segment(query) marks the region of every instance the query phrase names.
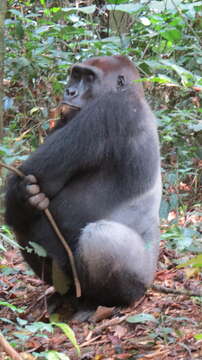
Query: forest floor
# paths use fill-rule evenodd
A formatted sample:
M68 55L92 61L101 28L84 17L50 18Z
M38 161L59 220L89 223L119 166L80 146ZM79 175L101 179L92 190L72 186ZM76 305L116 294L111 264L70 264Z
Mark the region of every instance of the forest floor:
M113 309L99 308L91 322L79 323L75 321L67 322L74 332L81 351L81 359L90 360L112 359L165 360L193 360L202 360L202 339L196 335L202 333L202 315L201 298L184 294L163 293L153 289L148 290L145 296L133 306L126 309ZM1 306L0 315L0 325L6 335L6 339L12 344L23 359L29 360L40 359L43 352L49 350L54 350L68 355L70 359L78 358L76 350L61 329L55 327L53 332L39 330L38 325L42 322L49 325L49 317L47 309L47 296L55 290L46 285L29 271L18 250L11 249L6 252L0 268L8 268L10 273L1 277L0 284L0 298L6 303L12 304L10 308L6 306ZM182 289L196 293L201 291L202 276L198 271L188 268L176 268L172 261L178 257L174 250L168 249L161 243L159 267L156 274L155 284L178 290ZM9 359L4 352L0 352L0 359L5 360ZM138 321L137 314L144 314ZM59 359L59 357L51 357L51 359ZM130 315L135 316L130 320ZM59 321L65 321L61 317Z

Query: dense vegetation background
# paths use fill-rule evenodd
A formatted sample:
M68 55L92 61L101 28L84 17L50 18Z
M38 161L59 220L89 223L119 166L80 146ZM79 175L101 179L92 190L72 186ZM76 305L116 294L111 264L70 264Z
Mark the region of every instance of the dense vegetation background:
M202 179L202 122L201 117L202 77L202 1L181 0L101 1L53 1L49 0L29 1L2 0L0 7L0 84L0 127L1 140L0 147L0 156L4 163L17 165L22 161L41 143L57 113L56 109L65 87L68 70L72 64L92 56L120 54L129 56L136 63L145 85L147 98L158 119L162 158L163 194L161 209L162 247L158 272L156 280L161 284L177 289L183 287L197 293L200 286L202 262L201 247L202 195L201 191ZM54 347L48 340L55 324L47 324L47 317L43 310L43 316L29 316L30 308L33 304L33 295L43 290L41 282L32 276L19 257L17 246L10 230L3 224L3 217L0 228L0 249L2 280L0 280L0 294L2 333L20 351L30 355L25 359L66 359L70 352L58 341ZM129 358L133 355L133 359L201 359L200 349L201 334L200 327L201 297L179 298L180 314L164 314L155 307L166 308L166 297L159 297L152 292L148 297L142 307L136 312L145 314L141 319L133 318L133 332L129 331L131 342L145 331L148 337L147 344L153 344L148 348L143 345L139 348L135 345L129 349L123 344L119 356L114 345L110 347L111 355L104 355L109 350L93 346L91 358ZM4 183L9 170L1 167L1 206L0 211L3 216ZM75 333L80 339L79 344L85 343L85 337L89 336L88 330L75 328ZM126 345L124 333L116 329L114 336ZM192 309L192 318L187 314L182 306L183 300ZM74 343L73 336L63 324L63 331ZM8 5L3 25L3 5ZM30 336L34 337L31 344L27 342ZM153 317L146 317L146 312L151 312ZM175 268L181 263L185 268ZM173 305L175 294L170 301ZM176 348L181 342L180 351ZM157 350L157 345L163 349Z

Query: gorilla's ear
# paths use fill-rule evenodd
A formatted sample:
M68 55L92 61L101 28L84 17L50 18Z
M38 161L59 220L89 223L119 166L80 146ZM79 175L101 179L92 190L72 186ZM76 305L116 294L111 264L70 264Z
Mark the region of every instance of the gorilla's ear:
M118 75L117 80L117 89L120 90L124 88L126 82L125 79L124 75Z

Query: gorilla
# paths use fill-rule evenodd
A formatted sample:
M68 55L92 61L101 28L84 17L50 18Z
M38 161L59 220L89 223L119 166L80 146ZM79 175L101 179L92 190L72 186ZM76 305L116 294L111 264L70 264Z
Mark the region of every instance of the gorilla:
M57 278L54 274L54 263L64 276L62 282L71 281L61 292L70 294L78 309L95 309L98 305L111 306L128 306L140 298L153 281L159 250L159 207L161 194L160 158L158 137L155 118L145 99L142 84L136 67L127 57L118 55L91 58L81 63L73 65L62 103L65 108L58 123L43 144L18 168L27 176L23 179L16 175L10 177L7 184L6 199L6 221L14 230L18 241L23 248L23 256L37 275L57 288ZM82 295L80 299L76 299L71 269L66 251L48 221L43 211L48 207L73 253L81 287ZM46 259L33 252L27 252L26 248L30 242L40 244L46 251Z

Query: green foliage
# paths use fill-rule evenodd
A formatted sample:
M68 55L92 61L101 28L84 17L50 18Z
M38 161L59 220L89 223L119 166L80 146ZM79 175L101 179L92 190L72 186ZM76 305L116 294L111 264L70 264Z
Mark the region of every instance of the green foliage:
M52 322L52 326L53 325L60 328L64 333L69 340L70 340L72 344L75 348L77 351L78 356L80 356L80 349L76 340L76 339L75 335L73 331L68 325L64 323Z
M133 324L140 323L146 325L144 326L148 326L147 322L152 322L153 328L149 333L149 336L152 341L157 342L162 339L165 343L174 343L178 340L177 339L181 334L180 330L178 330L179 324L183 325L184 323L189 322L194 323L192 324L196 325L196 322L195 322L191 319L187 317L175 317L165 315L157 309L158 317L154 317L153 315L145 313L137 314L138 315L129 316L126 321L129 323ZM178 324L174 327L170 327L170 324L176 324L174 323ZM194 337L196 338L201 336L199 334Z
M14 312L23 313L24 311L24 309L22 308L20 308L8 303L9 302L0 301L0 306L4 306L10 309Z
M202 139L202 127L200 102L202 95L202 82L201 78L202 52L201 44L202 32L202 6L200 1L184 0L139 1L115 0L106 0L106 10L97 11L95 5L78 7L65 5L62 1L48 2L44 0L36 1L19 1L9 0L7 16L5 24L6 31L5 78L6 82L4 103L5 117L4 139L0 147L0 157L8 164L25 160L29 152L35 149L49 128L48 109L57 105L65 87L67 75L72 63L79 62L88 57L92 56L120 54L129 56L135 61L147 86L147 96L157 116L161 143L163 183L163 200L161 206L162 224L166 223L162 237L167 246L178 251L200 251L200 236L196 223L193 227L179 226L179 216L186 212L187 216L190 205L186 199L193 197L192 203L198 199L198 188L202 180L197 163L202 157L201 143ZM30 324L25 320L17 318L14 346L21 344L32 335L47 338L49 333L53 333L55 326L61 329L79 353L79 348L73 332L68 325L54 321L50 324L39 322ZM156 329L149 334L152 341L175 342L178 335L177 330L170 327L169 317L157 319L149 314L142 313L128 318L127 322L146 324L151 321ZM17 246L8 228L4 226L0 228L0 248L2 255L7 246ZM51 350L40 353L32 353L37 359L60 360L68 360L68 355ZM201 254L180 266L202 267ZM179 185L183 182L191 184L192 193L180 192ZM14 312L20 313L25 310L1 301L0 305L8 307ZM45 252L35 244L30 245L39 256L46 256ZM176 211L176 218L171 221L167 220L171 211ZM5 274L15 270L8 268L0 268ZM175 317L177 323L190 320ZM202 334L196 334L194 339L201 340ZM200 204L195 204L196 216ZM9 323L8 319L2 318L2 322ZM4 168L3 175L9 173Z
M127 318L127 322L132 323L146 323L150 321L154 322L158 322L157 321L153 315L144 313L140 313L142 314L138 314L136 315L130 316Z
M54 322L50 323L38 322L34 322L29 325L28 321L17 317L17 325L16 330L13 334L17 339L16 344L22 343L30 338L30 336L35 336L44 338L48 338L49 333L54 334L54 327L60 328L75 348L79 357L80 353L80 350L74 333L72 329L68 325L64 323ZM33 353L33 355L40 359L41 357L50 360L69 360L68 356L62 353L52 350L47 351L39 353ZM20 313L24 312L24 309L20 309L15 306L5 302L0 302L0 305L5 306L11 309L12 311ZM1 318L0 320L6 323L10 322L6 319Z
M87 57L97 55L109 55L119 53L132 56L147 80L154 86L159 87L169 84L176 93L174 97L168 96L166 100L166 109L157 111L160 122L161 138L163 146L171 145L169 151L178 151L179 161L187 170L187 165L184 161L185 157L190 160L198 150L196 141L192 141L196 133L201 131L201 111L189 102L193 86L202 87L200 75L201 57L202 53L199 45L201 34L201 25L197 15L202 9L200 2L162 1L151 1L148 5L143 1L137 2L121 0L117 1L105 1L109 19L108 29L104 22L104 18L95 16L95 5L85 6L79 8L73 7L50 6L44 1L37 4L27 1L24 7L15 7L15 1L9 1L9 10L6 22L6 45L7 49L5 62L6 78L11 81L13 91L6 94L4 105L6 111L12 119L9 123L8 133L10 138L10 130L22 134L22 120L29 130L15 147L23 149L23 143L30 142L36 147L34 137L39 127L45 132L48 128L47 117L47 108L58 102L57 96L62 94L64 87L68 70L73 62L82 60ZM111 24L112 19L120 14L130 17L130 25L123 26L122 34L117 26ZM15 148L12 155L8 141L4 148L6 158L10 161L14 160L14 153L21 161L23 155ZM188 146L183 140L188 137L192 147ZM178 99L177 103L172 103L173 99ZM166 159L170 154L166 151ZM161 104L156 104L156 109Z
M187 235L186 231L177 226L178 214L187 210L187 197L196 196L201 179L199 168L195 165L202 157L201 143L202 139L202 129L200 100L202 96L201 64L202 52L201 46L202 30L201 14L202 10L201 2L197 1L164 0L147 2L143 1L136 2L123 0L106 1L106 12L97 10L94 4L80 7L70 6L63 6L64 2L54 2L52 6L45 1L35 2L31 1L21 2L21 6L17 6L15 1L9 0L6 22L6 43L5 76L9 83L4 101L4 105L6 117L5 136L0 149L0 154L5 162L23 161L29 152L33 150L49 128L48 109L58 104L59 98L63 92L68 71L72 63L81 61L89 56L121 54L131 57L137 65L148 88L147 95L157 115L161 142L163 185L163 197L160 214L163 221L167 221L170 211L177 211L176 219L171 222L171 228L162 236L168 240L168 245L181 250L190 249L198 235ZM180 192L179 187L182 182L193 181L197 184L192 193Z
M158 339L163 339L165 343L172 343L176 341L174 338L176 334L174 329L169 327L159 327L155 329L155 332L151 332L148 336L154 340L158 341Z
M202 254L201 254L197 256L184 263L177 266L178 268L185 267L190 265L197 268L202 268Z
M167 241L167 245L179 251L191 250L191 247L197 238L199 239L200 235L197 231L191 228L183 227L181 227L177 225L171 225L166 232L162 233L162 239L166 240Z
M21 247L13 238L13 234L9 228L5 225L1 225L3 226L0 226L0 251L5 251L6 249L6 245L8 245L14 248L21 248Z
M38 322L34 322L30 325L22 324L20 325L25 325L26 330L27 330L32 333L34 334L37 333L37 334L39 333L43 333L45 331L52 333L53 333L53 329L52 325L48 323Z
M34 242L29 242L29 244L32 248L35 251L33 252L39 256L44 257L48 256L47 255L47 253L45 249L40 245Z
M6 22L6 46L5 71L6 79L10 82L4 101L5 112L7 117L3 144L0 148L0 153L6 163L10 163L17 160L21 161L25 159L29 151L34 149L38 144L38 136L44 136L49 126L47 119L48 113L47 109L57 104L59 97L63 92L68 71L72 63L80 61L89 56L123 54L132 57L135 61L149 87L148 94L153 107L156 111L161 138L162 166L164 189L164 195L161 207L161 218L167 220L170 211L175 210L179 211L186 206L186 194L182 194L177 190L181 182L186 181L188 176L198 179L197 183L200 183L201 176L195 162L202 158L201 142L202 136L202 130L200 101L202 92L201 67L202 50L201 46L202 28L201 18L202 6L200 1L193 1L166 0L146 2L142 1L137 2L122 0L116 1L110 0L106 2L106 14L101 11L97 17L95 5L83 6L78 8L72 5L64 7L62 2L54 2L53 7L45 1L36 2L28 1L21 6L16 6L16 2L11 0L9 4ZM172 187L175 191L169 191Z
M35 353L37 357L37 359L44 358L42 359L53 360L69 360L70 358L66 355L63 353L57 351L51 350L49 351L48 351L38 354L39 353Z

